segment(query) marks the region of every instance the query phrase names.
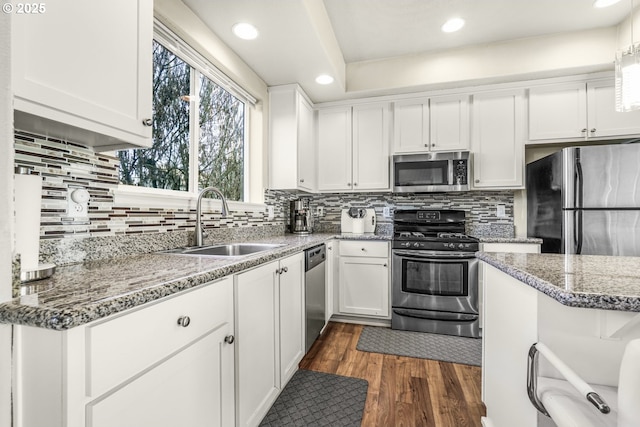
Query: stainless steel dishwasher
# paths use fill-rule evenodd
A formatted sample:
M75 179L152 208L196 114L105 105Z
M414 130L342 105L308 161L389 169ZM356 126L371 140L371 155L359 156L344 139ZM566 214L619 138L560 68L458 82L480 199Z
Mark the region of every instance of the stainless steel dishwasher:
M305 302L306 314L305 318L306 330L306 338L305 353L307 352L318 337L325 324L325 270L326 248L324 244L307 249L305 252Z

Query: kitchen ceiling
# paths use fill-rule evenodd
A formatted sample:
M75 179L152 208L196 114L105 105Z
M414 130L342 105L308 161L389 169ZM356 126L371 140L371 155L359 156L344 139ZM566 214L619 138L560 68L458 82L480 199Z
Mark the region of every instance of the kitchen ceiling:
M475 46L479 49L511 40L615 27L630 14L631 0L623 0L609 8L599 9L593 8L593 0L278 0L182 0L225 43L238 54L269 86L293 83L299 83L315 103L358 96L381 94L374 90L350 93L349 68L375 62L396 61L401 58L459 50ZM260 34L257 39L249 41L236 38L231 31L232 26L239 22L248 22L256 26ZM461 17L467 22L461 31L454 33L444 33L439 29L445 21L453 17ZM322 73L332 74L337 80L326 87L315 83L315 78ZM611 50L611 62L614 54Z

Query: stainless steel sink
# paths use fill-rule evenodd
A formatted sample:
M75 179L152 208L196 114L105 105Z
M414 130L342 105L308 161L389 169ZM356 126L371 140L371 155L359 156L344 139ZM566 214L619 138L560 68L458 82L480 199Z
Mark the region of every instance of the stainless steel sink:
M243 256L253 254L283 246L283 244L244 243L235 243L233 244L228 244L197 247L193 247L181 248L163 252L168 253L187 255L227 257Z

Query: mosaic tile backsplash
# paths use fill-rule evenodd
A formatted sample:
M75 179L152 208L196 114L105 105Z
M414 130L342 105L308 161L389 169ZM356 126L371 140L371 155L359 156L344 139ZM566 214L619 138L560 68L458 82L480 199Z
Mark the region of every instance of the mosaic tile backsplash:
M26 166L43 179L40 239L40 262L52 262L59 265L161 250L184 246L190 244L195 223L195 210L120 206L115 204L113 192L118 186L118 159L77 143L16 131L15 136L15 166ZM311 195L282 191L266 190L265 203L274 207L275 217L269 220L265 212L233 211L231 217L221 218L219 212L203 212L203 223L211 232L210 240L216 241L267 236L284 233L289 215L289 201L299 197L308 197L314 212L318 206L324 206L325 216L315 219L315 231L339 233L341 209L351 207L372 207L376 210L378 222L377 232L390 233L392 228L392 219L383 217L383 208L409 208L460 209L468 211L468 233L488 237L513 237L513 193L508 191L423 194L359 193L321 194ZM66 215L67 202L66 198L69 187L83 187L90 192L88 220L76 221ZM497 203L505 206L506 218L495 217Z
M391 232L393 217L385 218L383 214L385 206L389 208L392 214L394 209L458 209L467 211L467 234L484 237L499 237L510 238L514 237L514 197L512 191L477 191L446 193L414 194L370 193L310 194L302 193L298 194L282 191L266 190L264 202L284 211L284 217L288 219L288 201L298 198L308 198L312 212L317 212L317 207L324 206L324 217L314 217L314 229L323 232L339 232L342 209L353 207L363 207L374 208L376 212L378 232ZM505 217L497 217L496 208L498 204L505 205Z

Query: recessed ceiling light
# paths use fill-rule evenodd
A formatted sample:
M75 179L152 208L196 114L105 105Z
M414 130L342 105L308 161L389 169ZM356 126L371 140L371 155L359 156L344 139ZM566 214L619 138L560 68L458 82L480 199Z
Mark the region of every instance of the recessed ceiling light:
M252 25L248 23L236 23L232 28L233 33L238 37L245 40L252 40L258 37L258 30Z
M611 6L614 4L618 3L620 0L595 0L593 4L593 7L598 8L603 8Z
M322 74L315 78L316 83L324 85L327 85L333 83L334 79L332 76L326 74Z
M451 33L459 30L465 25L465 21L463 19L459 18L453 18L449 20L448 20L441 28L443 32Z

